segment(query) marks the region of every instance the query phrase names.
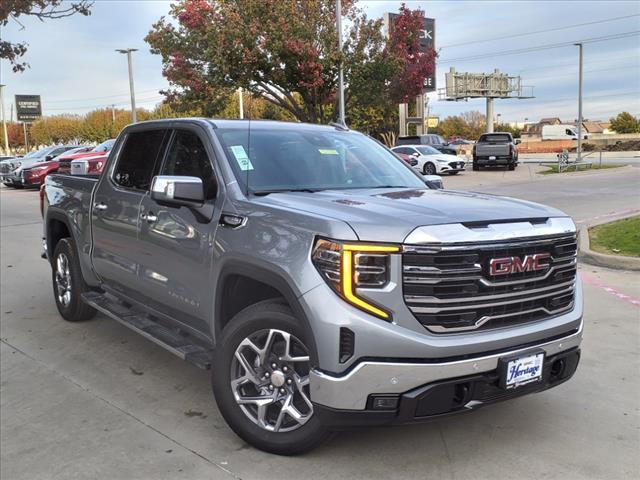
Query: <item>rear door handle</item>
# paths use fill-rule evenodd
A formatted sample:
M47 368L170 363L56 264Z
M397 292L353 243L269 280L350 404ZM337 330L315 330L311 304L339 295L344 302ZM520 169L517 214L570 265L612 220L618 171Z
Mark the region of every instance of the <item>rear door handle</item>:
M101 203L94 203L94 209L96 210L103 211L107 210L108 206L104 203L100 202Z

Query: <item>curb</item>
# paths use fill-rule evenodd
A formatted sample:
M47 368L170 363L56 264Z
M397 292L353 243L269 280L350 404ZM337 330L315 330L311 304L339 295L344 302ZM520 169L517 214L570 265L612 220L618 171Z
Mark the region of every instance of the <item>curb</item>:
M613 216L584 225L579 228L578 235L578 256L582 262L592 265L614 269L619 269L633 271L640 271L640 258L605 254L594 251L590 249L589 230L590 228L623 219L638 216L640 211L636 211Z

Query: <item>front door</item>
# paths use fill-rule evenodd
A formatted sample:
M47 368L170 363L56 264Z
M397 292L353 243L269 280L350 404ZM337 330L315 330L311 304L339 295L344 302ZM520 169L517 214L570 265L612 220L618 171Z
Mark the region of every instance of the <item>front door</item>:
M94 203L92 211L93 263L95 270L105 285L135 299L140 258L145 255L138 242L139 212L140 204L148 189L160 155L167 129L156 130L136 131L128 133L116 152L108 171L104 172L94 196Z
M205 207L199 208L160 205L147 195L142 199L141 206L140 243L144 253L140 267L140 289L150 299L152 308L160 311L206 335L210 335L209 320L211 316L212 294L209 274L212 267L214 238L222 205L222 195L216 195L216 176L214 172L213 151L207 151L204 132L195 126L191 129L185 128L176 129L173 133L159 175L198 177L202 179L205 192Z

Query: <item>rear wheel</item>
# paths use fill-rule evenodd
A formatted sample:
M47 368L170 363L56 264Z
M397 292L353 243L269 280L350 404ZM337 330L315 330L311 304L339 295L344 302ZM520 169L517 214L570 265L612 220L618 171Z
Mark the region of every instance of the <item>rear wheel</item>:
M82 293L89 291L89 287L84 281L81 270L75 247L71 239L65 238L59 241L55 248L52 263L52 278L54 298L59 312L64 319L73 322L87 320L95 316L96 310L84 303L81 298Z
M472 170L475 171L479 171L480 169L479 165L475 162L473 162L472 165Z
M434 164L430 162L426 162L423 167L423 171L424 175L435 175L436 173L436 168Z
M278 454L289 455L299 454L312 449L330 435L315 414L310 398L309 374L311 367L311 351L308 341L309 335L288 306L278 301L268 300L246 308L236 315L224 330L215 353L215 369L212 374L212 383L216 401L224 418L237 435L259 449Z
M508 169L511 171L515 170L516 165L515 163L511 163L508 165Z

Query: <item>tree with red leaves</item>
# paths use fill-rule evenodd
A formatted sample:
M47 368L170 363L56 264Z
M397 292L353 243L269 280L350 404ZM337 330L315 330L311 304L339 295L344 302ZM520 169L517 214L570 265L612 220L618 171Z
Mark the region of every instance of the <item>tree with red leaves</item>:
M240 87L284 110L300 121L325 123L337 118L337 83L339 64L343 63L346 87L345 97L348 113L375 108L404 100L420 92L425 77L434 70L434 54L421 54L416 47L422 25L418 20L422 12L403 7L388 40L382 32L382 21L369 19L355 4L355 0L342 0L342 14L349 24L342 51L338 53L335 8L335 0L282 1L278 0L181 0L172 6L170 14L176 20L174 24L163 17L155 23L146 38L153 52L162 56L164 74L172 88L164 92L169 102L177 102L189 108L200 107L205 115L214 115L223 109L232 91Z

